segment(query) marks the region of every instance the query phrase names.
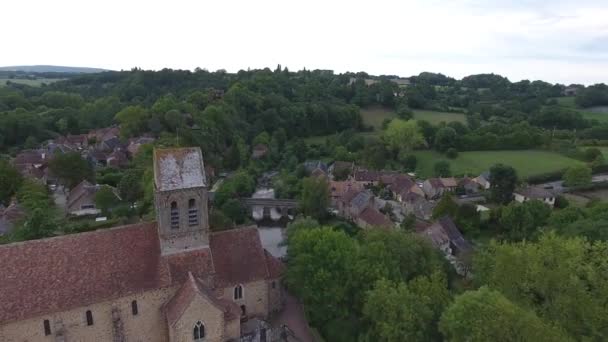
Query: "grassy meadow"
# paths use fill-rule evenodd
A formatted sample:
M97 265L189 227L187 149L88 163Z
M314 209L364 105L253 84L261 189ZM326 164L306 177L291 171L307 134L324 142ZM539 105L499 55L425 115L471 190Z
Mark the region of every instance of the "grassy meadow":
M433 168L435 163L440 160L446 160L450 162L452 173L456 175L466 174L475 176L482 172L487 170L493 165L497 163L502 163L514 167L517 171L520 178L524 178L534 175L564 169L574 165L583 164L580 161L552 152L536 150L512 151L480 151L460 152L457 158L452 160L448 159L444 155L432 150L415 151L418 161L417 174L423 177L428 177L433 175Z
M27 79L16 79L0 78L0 87L5 86L8 80L9 81L13 83L23 84L35 87L40 87L43 83L48 84L62 80L63 79L52 78L54 79L42 78L33 80Z
M380 107L369 107L361 110L361 114L364 124L370 126L374 127L375 130L381 130L382 126L382 122L386 119L392 119L397 117L396 113L391 109ZM466 122L466 118L464 114L423 110L413 110L414 114L414 119L419 120L425 120L434 125L444 122L459 121L464 123Z
M560 97L555 99L559 105L565 107L573 109L581 113L584 118L591 120L596 120L603 123L608 121L608 107L604 106L600 107L582 108L578 107L575 102L575 97Z

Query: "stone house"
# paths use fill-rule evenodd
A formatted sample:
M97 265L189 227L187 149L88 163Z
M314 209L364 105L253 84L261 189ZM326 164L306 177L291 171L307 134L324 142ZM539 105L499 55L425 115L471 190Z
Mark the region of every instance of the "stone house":
M355 220L358 215L369 205L373 205L374 201L374 197L372 193L368 190L358 191L352 189L345 193L342 197L339 203L338 208L340 215L346 218L351 220Z
M263 144L258 144L254 146L252 150L252 154L251 158L254 159L261 159L267 156L269 152L269 149L267 145Z
M539 187L531 186L530 187L520 188L516 189L513 194L514 198L517 202L522 203L531 200L539 200L548 205L552 207L555 205L555 194L545 189Z
M283 296L280 280L283 264L263 248L257 228L247 228L209 233L206 178L203 169L202 155L199 148L179 149L156 150L154 154L154 186L157 221L76 234L4 245L0 246L0 259L4 261L0 273L0 285L0 341L239 341L242 336L248 334L246 320L258 318L266 319L269 314L282 308Z
M433 210L436 206L436 202L432 200L427 200L425 196L418 193L413 192L409 192L405 197L402 197L402 201L406 214L413 214L417 218L423 220L429 220L432 216Z
M453 178L449 177L450 178L430 178L424 181L422 187L423 191L429 199L435 199L440 197L446 192L454 192L458 185L457 181Z
M388 228L393 227L394 223L387 217L376 209L368 205L355 219L356 224L362 228L367 229L375 227Z
M481 186L481 188L486 190L490 189L491 184L490 181L490 173L491 172L487 171L482 173L477 177L473 178L473 181L477 183Z
M357 182L349 181L330 181L329 184L330 198L331 206L337 208L338 204L343 196L347 193L352 190L356 191L360 191L364 190L363 186Z
M465 239L460 231L456 226L453 220L448 216L444 216L425 229L418 233L429 241L433 245L443 253L446 258L455 268L458 273L462 275L467 275L470 267L469 263L469 259L473 249L472 245Z
M66 212L71 215L77 216L88 215L95 215L101 212L95 205L95 196L102 187L107 187L111 188L115 195L117 200L121 200L115 188L113 188L107 185L94 185L86 180L84 180L73 188L70 191L66 199Z
M481 185L476 182L472 179L468 177L464 177L458 181L458 187L462 189L466 195L477 194L481 189Z

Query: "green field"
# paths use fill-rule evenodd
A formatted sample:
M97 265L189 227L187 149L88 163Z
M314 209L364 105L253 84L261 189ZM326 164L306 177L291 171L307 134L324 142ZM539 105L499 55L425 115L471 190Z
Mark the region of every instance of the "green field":
M497 163L502 163L513 167L517 170L519 178L521 179L534 175L564 169L574 165L583 163L556 153L536 150L514 151L482 151L460 152L458 157L453 160L448 159L442 154L435 151L426 150L414 152L418 159L417 174L422 177L428 177L433 175L433 168L435 163L440 160L446 160L450 162L451 170L454 175L465 175L475 176L482 172L487 170L493 165Z
M16 79L0 78L0 87L5 86L8 80L9 81L15 83L23 84L35 87L41 86L43 82L44 83L48 84L62 80L63 79L53 78L54 79L42 78L33 80L27 79Z
M566 107L577 111L581 113L583 117L589 120L596 120L600 122L608 122L608 107L602 107L582 108L578 107L575 102L575 97L560 97L558 98L554 98L560 106Z
M361 114L364 124L370 126L374 127L375 130L381 130L382 122L386 119L392 119L397 117L395 112L391 109L380 107L369 107L361 110ZM457 121L465 123L466 122L466 118L464 114L423 110L413 110L414 114L414 119L419 120L425 120L435 125L441 122L446 122Z

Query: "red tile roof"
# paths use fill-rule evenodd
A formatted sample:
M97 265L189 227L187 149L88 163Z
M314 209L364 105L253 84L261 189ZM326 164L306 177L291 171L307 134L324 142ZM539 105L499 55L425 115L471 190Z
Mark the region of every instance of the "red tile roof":
M159 246L155 223L144 223L130 226L12 244L0 246L0 258L3 262L0 272L0 323L22 319L49 312L89 305L100 301L124 296L145 290L157 288L162 285L159 278L161 265Z
M386 216L375 209L370 207L366 207L359 215L359 218L368 224L372 226L385 227L390 227L394 225Z
M224 287L269 278L269 273L266 261L266 257L261 242L257 228L242 228L213 233L211 236L210 243L213 255L213 262L215 266L217 286Z
M150 222L97 231L4 245L0 246L0 258L3 262L0 272L0 324L57 311L63 311L150 290L171 286L186 281L189 273L203 281L214 281L213 286L223 287L278 277L283 269L279 261L267 254L263 248L256 228L246 228L214 233L210 237L211 248L205 248L161 256L156 223Z
M192 273L188 273L183 284L166 305L164 305L163 309L170 325L173 325L182 315L191 303L195 295L198 295L206 299L215 307L223 312L226 319L231 320L239 317L240 313L240 309L235 302L219 299L204 286L200 281L196 280Z
M268 268L270 278L273 279L279 278L284 272L286 268L284 264L278 259L269 253L268 251L264 250L265 255L266 259L266 263Z

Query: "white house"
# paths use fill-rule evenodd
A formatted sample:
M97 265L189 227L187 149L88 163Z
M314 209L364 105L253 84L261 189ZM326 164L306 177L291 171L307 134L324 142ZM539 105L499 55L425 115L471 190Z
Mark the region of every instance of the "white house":
M524 188L519 188L514 191L514 197L517 202L523 203L523 202L536 199L541 201L550 206L553 207L555 203L555 195L551 192L545 189L538 187L528 187Z

